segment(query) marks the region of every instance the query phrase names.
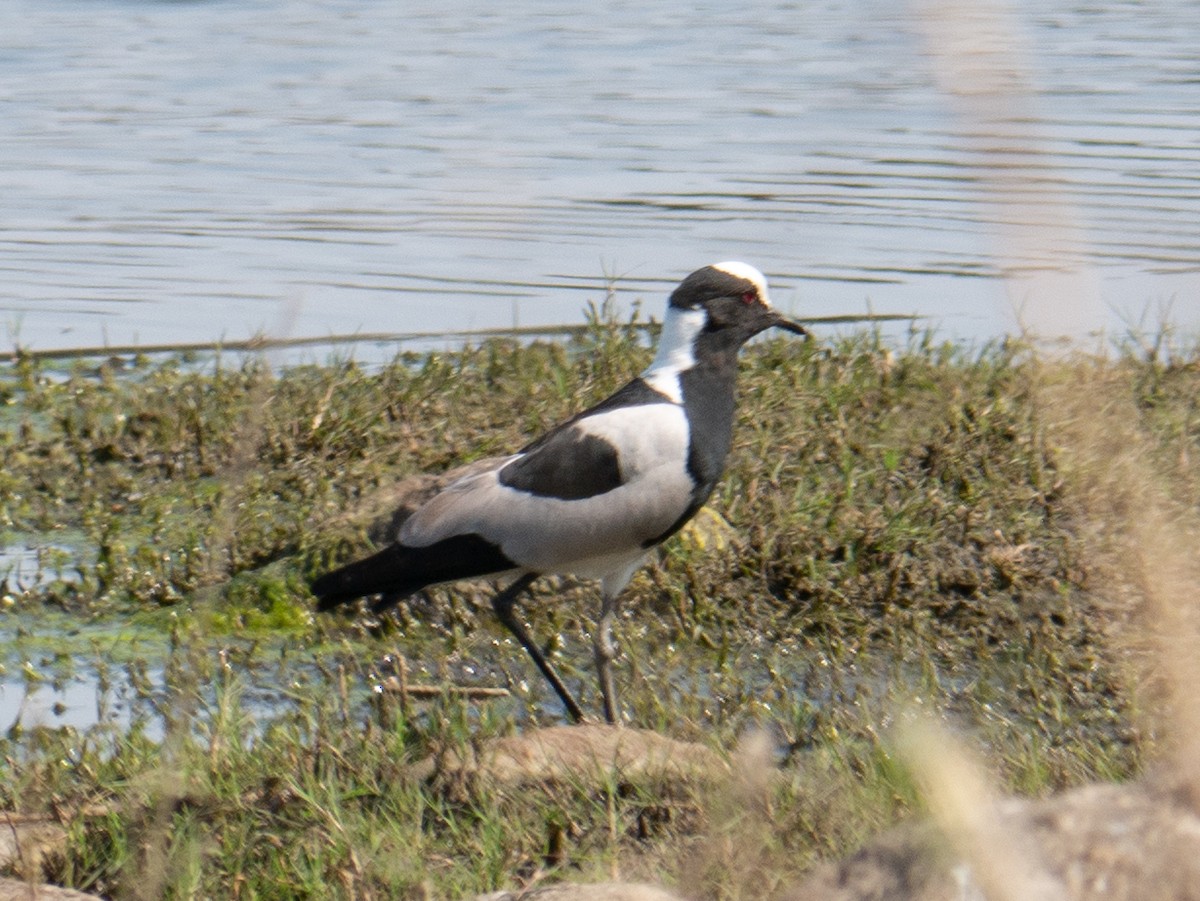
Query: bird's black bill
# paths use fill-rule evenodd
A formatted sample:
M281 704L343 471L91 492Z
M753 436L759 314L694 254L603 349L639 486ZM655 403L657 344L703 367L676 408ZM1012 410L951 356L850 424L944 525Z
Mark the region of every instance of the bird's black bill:
M779 316L772 324L775 327L780 328L798 335L807 336L808 332L804 326L797 322Z

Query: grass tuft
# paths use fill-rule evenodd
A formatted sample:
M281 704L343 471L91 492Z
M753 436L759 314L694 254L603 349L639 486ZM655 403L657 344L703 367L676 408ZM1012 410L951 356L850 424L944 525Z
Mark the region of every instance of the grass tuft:
M17 629L4 633L3 677L36 688L81 672L104 673L108 693L129 692L132 715L87 730L14 727L0 741L0 808L50 814L68 826L69 842L48 875L63 884L118 897L458 897L506 886L617 875L679 884L697 898L765 897L819 860L847 853L882 828L923 811L912 775L889 738L899 712L916 707L979 738L999 789L1034 796L1097 779L1130 779L1166 750L1155 717L1155 645L1134 627L1147 621L1145 585L1123 578L1120 523L1154 493L1193 509L1198 498L1200 364L1193 352L1131 345L1106 358L1044 360L1009 342L967 351L922 334L896 349L868 333L831 342L763 341L744 353L740 417L729 469L698 529L670 542L628 588L619 623L621 696L635 724L731 753L736 776L726 790L698 784L672 795L656 782L569 783L490 793L416 777L416 762L482 747L487 740L558 720L558 710L521 651L486 614L487 585L424 592L376 630L312 614L306 579L371 546L371 515L400 479L509 451L637 373L650 358L642 323L617 323L599 307L586 330L567 343L494 341L367 370L348 362L274 372L253 361L232 367L143 361L124 367L79 360L64 372L24 357L0 372L0 528L10 544L29 537L44 545L41 579L9 571L2 594ZM593 585L545 579L523 610L569 679L593 693L588 629L598 606ZM113 664L121 637L93 641L47 625L54 610L76 624L139 621L161 640ZM402 657L408 679L447 687L436 700L403 702L377 691ZM472 703L448 688L462 682L510 688L510 699ZM1104 483L1092 475L1101 464L1159 476ZM1093 421L1124 425L1089 442L1075 440Z

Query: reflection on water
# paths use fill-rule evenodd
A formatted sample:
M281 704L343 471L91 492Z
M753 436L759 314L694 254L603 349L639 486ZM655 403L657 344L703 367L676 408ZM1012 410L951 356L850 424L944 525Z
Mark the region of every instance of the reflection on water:
M46 608L24 613L17 608L0 616L0 738L13 738L29 730L69 728L83 731L97 728L124 731L135 723L146 723L159 717L155 701L163 696L163 664L167 651L166 635L160 630L144 630L129 622L100 622ZM155 736L161 733L161 725L151 727Z
M133 718L133 702L129 686L123 682L114 687L102 685L94 674L87 673L58 683L41 683L0 677L0 735L12 736L18 732L42 728L55 729L70 728L82 731L100 727L128 728Z
M52 580L72 582L77 579L81 553L80 547L74 547L28 536L25 540L0 546L0 598L8 591L20 592Z
M272 723L282 723L336 696L345 715L364 715L376 710L397 667L391 654L375 658L347 645L340 647L272 635L206 636L170 630L163 618L112 617L90 620L44 608L0 616L0 746L39 730L72 730L82 736L119 736L135 731L156 742L177 725L210 723L233 712L243 717L249 740ZM404 660L411 697L419 714L443 696L448 686L496 688L506 684L501 668L477 666L478 647L449 652L441 645ZM533 697L538 709L559 717L559 703L547 691Z
M644 297L652 313L677 277L705 262L744 257L772 275L781 306L821 314L918 312L950 334L979 340L1012 328L1011 304L1054 304L1053 294L1029 279L1003 284L993 235L1003 219L1037 218L1041 196L1061 197L1081 224L1080 262L1094 267L1101 300L1136 312L1177 297L1176 313L1196 315L1200 270L1200 60L1193 50L1200 8L1185 0L1048 8L1028 0L1014 3L1031 99L1024 120L965 126L936 76L937 27L902 5L879 1L758 2L738 7L622 3L557 10L541 4L364 4L321 0L175 3L16 0L0 36L5 115L0 128L0 263L6 286L0 312L11 341L34 347L244 339L259 331L292 337L357 332L426 332L569 323L613 281L625 303ZM1018 276L1064 263L1063 248L1039 245L1011 263ZM998 170L1010 175L1001 204L980 205L980 191Z

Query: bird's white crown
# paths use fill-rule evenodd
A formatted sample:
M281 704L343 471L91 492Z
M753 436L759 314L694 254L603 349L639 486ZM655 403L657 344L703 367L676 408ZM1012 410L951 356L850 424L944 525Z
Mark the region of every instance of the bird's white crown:
M770 306L766 279L762 272L749 264L738 261L727 261L719 263L712 264L711 268L724 272L732 276L751 282L756 287L760 299L764 305Z

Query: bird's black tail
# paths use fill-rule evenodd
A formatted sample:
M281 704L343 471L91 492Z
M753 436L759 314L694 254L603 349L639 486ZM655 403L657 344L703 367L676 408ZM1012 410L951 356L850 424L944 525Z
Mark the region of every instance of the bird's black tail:
M316 579L311 585L311 590L318 599L318 610L325 611L361 597L384 594L393 602L433 584L500 573L520 568L504 555L498 546L473 534L450 537L427 547L412 547L396 543L369 557L349 564Z
M325 611L358 598L386 592L400 598L417 591L429 583L413 576L412 550L396 543L369 557L349 564L320 577L311 584L311 590L318 599L318 610Z

